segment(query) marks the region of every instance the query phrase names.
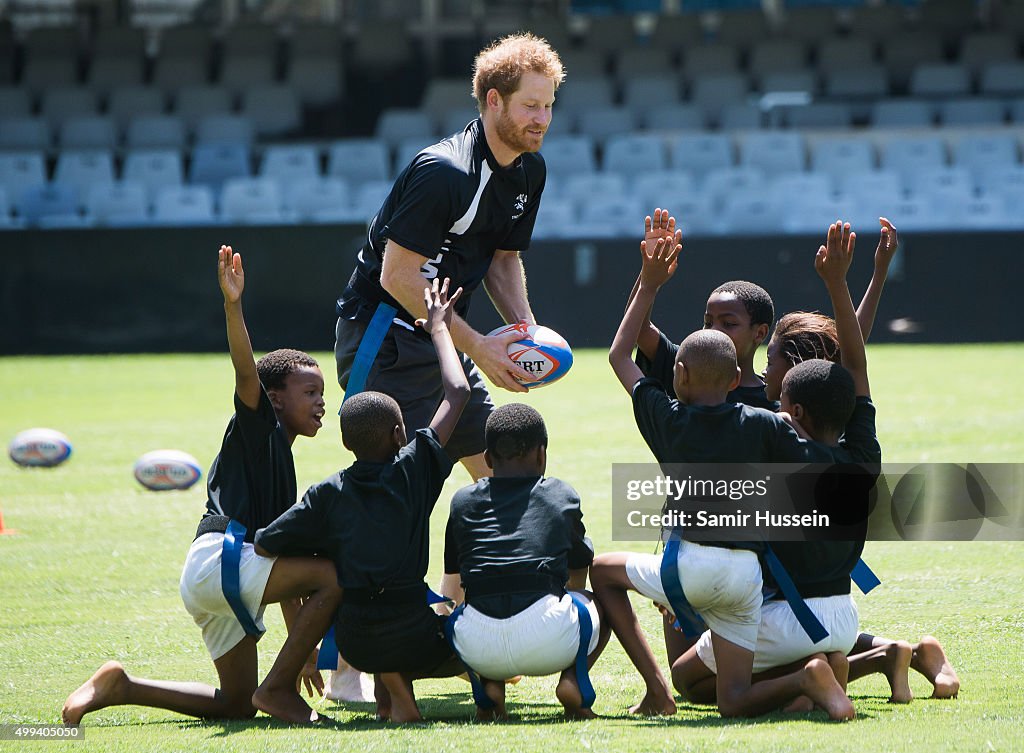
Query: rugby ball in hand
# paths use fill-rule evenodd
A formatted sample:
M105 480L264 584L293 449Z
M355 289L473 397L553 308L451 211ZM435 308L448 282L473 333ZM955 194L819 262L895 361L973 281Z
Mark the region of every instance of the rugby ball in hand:
M134 476L142 486L153 491L182 490L190 488L202 477L202 471L197 460L189 454L178 450L164 449L153 451L145 454L137 460L134 466Z
M522 338L508 345L509 359L534 376L535 380L521 383L526 387L533 388L548 385L562 378L569 370L573 362L573 356L569 345L563 337L548 327L523 323L516 323L500 327L490 332L488 336L501 335L514 331L521 333Z
M8 449L9 456L16 464L26 467L53 467L62 463L71 455L72 446L67 436L56 430L45 428L34 428L18 433L10 443Z

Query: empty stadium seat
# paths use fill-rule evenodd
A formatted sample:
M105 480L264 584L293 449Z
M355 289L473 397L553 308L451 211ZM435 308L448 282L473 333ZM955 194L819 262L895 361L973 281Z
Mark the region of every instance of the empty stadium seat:
M89 88L105 96L116 87L141 85L143 81L144 69L144 61L141 55L136 57L108 56L101 55L93 58L88 68L87 83Z
M222 114L201 117L198 122L195 133L196 144L252 144L256 136L255 126L250 118L242 115L226 115Z
M472 94L471 87L465 79L460 77L456 79L449 79L435 78L428 82L419 108L434 120L438 121L451 109L475 108L476 101Z
M40 114L47 119L53 128L57 128L70 117L98 114L98 107L97 96L92 90L82 87L60 87L46 90L41 99Z
M27 89L17 87L5 86L0 86L0 117L8 118L19 117L28 117L31 115L32 105L31 97Z
M676 79L672 55L669 50L656 47L637 47L620 50L616 58L615 69L618 80L627 84L631 81L652 77L667 76Z
M78 81L78 63L77 56L73 54L60 57L48 58L34 58L30 56L24 66L21 77L21 85L27 88L36 96L58 88L74 87Z
M620 237L637 233L637 228L642 226L643 209L635 197L619 195L599 194L578 205L578 217L575 236L598 238L607 237Z
M218 83L236 95L247 89L272 85L276 79L276 59L262 55L237 55L228 53L223 57Z
M739 50L731 44L705 44L687 48L684 53L683 64L683 69L687 78L692 80L696 77L709 74L735 72L739 71Z
M268 147L264 153L259 172L259 176L273 178L288 192L288 188L294 181L318 178L320 173L319 156L315 147L302 145Z
M800 41L792 39L767 39L756 42L749 51L749 69L759 74L803 71L807 66L807 52L803 45Z
M980 74L980 92L985 95L1008 96L1024 94L1024 62L1003 62L986 65Z
M976 183L980 186L983 175L992 168L1019 164L1019 153L1017 141L1011 134L969 134L960 138L953 146L953 164L970 170L975 177Z
M163 114L165 107L164 93L155 87L141 86L125 86L114 88L111 92L108 100L107 113L116 120L119 126L124 127L133 118L142 116Z
M772 235L782 230L782 215L780 199L767 191L758 190L729 193L722 196L722 205L715 228L719 233L733 235Z
M770 194L781 197L792 197L797 195L810 196L831 196L834 192L833 178L829 173L821 172L792 172L777 174L769 180Z
M759 169L752 167L727 167L711 170L706 176L701 186L701 190L711 196L715 201L722 202L731 194L752 192L767 191L767 185L764 175Z
M187 225L196 224L209 224L215 222L213 194L210 188L204 185L194 185L192 186L166 186L159 191L156 197L153 218L154 223Z
M850 128L853 122L854 114L850 106L844 103L830 102L817 102L802 106L796 106L785 108L783 115L784 124L791 128Z
M180 152L175 149L143 149L130 151L126 155L122 173L122 180L139 184L146 189L151 204L163 187L173 187L182 185L184 181L183 161Z
M641 111L639 115L648 130L665 131L676 130L680 131L705 129L706 123L706 117L702 108L693 104L671 104L669 105L656 105Z
M764 126L764 115L758 103L749 102L734 102L723 105L718 115L718 124L721 129L727 131L748 130L759 129Z
M295 94L303 105L317 107L324 107L335 103L340 100L343 93L343 74L338 57L312 57L300 56L291 61L284 82Z
M635 196L640 203L644 215L651 214L655 208L663 208L674 213L682 201L687 200L697 193L696 182L692 174L683 170L649 170L649 171L635 175L629 189L630 195ZM637 229L642 226L638 222Z
M878 169L874 170L841 172L835 177L838 182L840 195L849 196L863 203L876 202L880 210L887 204L902 199L904 195L902 175L893 170Z
M44 222L47 217L58 217L62 226L67 226L73 222L71 218L79 216L79 203L78 192L75 187L56 183L45 184L24 189L21 199L20 213L27 226L38 226Z
M43 186L47 183L45 160L43 152L20 152L6 153L0 152L0 186L5 190L7 198L10 204L16 211L20 212L22 204L22 196L26 190Z
M589 107L578 110L576 123L578 134L592 138L596 143L602 143L614 136L630 134L636 127L636 120L634 111L625 107Z
M54 173L54 182L73 189L77 192L79 206L83 206L91 188L100 184L109 184L114 182L114 167L112 153L108 150L64 150L59 154Z
M271 85L247 89L242 93L240 114L250 119L254 125L256 134L261 137L280 136L296 131L302 127L302 117L299 102L294 92L288 86Z
M283 205L280 188L276 180L269 178L233 178L225 181L220 202L220 214L223 221L230 223L253 224L272 224L284 222L284 216L282 212Z
M925 169L943 167L946 163L946 152L944 144L939 137L894 137L881 144L880 163L882 168L895 170L903 177L905 186L909 188L919 172Z
M367 181L357 186L352 201L353 212L368 221L377 213L388 196L392 188L392 181Z
M758 88L761 93L780 92L804 92L812 96L816 94L819 88L816 74L809 70L767 73L758 77Z
M49 125L45 118L35 117L5 117L0 114L0 150L35 151L43 151L49 148L51 140L51 133Z
M892 99L878 101L872 105L870 118L873 126L880 127L926 127L932 125L934 118L934 106L925 100L915 99Z
M180 117L169 115L144 115L130 118L126 132L125 141L128 148L156 148L160 147L182 149L187 143L187 133L185 123Z
M912 96L925 97L950 97L965 96L970 93L971 85L970 71L964 65L948 63L921 64L912 71L910 82L909 91Z
M663 72L626 80L623 85L623 105L630 108L642 118L645 111L652 107L678 104L680 100L681 83L678 77L672 73Z
M556 100L553 113L553 124L560 118L573 117L583 108L610 107L614 104L613 87L612 82L604 77L586 76L581 76L577 78L567 78L566 83L560 86L556 94Z
M429 137L411 137L402 140L397 146L395 153L395 173L399 172L412 163L415 157L424 149L432 145L437 140Z
M336 221L349 221L351 217L351 198L348 185L342 178L332 177L318 177L295 177L282 195L285 208L299 221L311 221L319 217L321 222L332 213ZM356 221L366 221L367 217L361 217Z
M251 173L249 147L242 144L198 144L192 152L192 159L189 171L189 183L204 185L218 191L222 184L229 179L239 177L249 177Z
M729 137L723 134L684 134L673 139L670 144L671 166L675 169L687 170L697 176L701 176L714 169L729 167L734 164L732 143Z
M117 226L142 225L149 222L147 188L140 183L127 181L118 183L100 184L92 187L87 194L86 205L87 212L97 225Z
M979 98L970 98L946 100L938 104L939 123L948 126L1000 125L1005 121L1006 109L1002 101L997 99Z
M951 198L960 201L966 200L974 195L974 180L969 170L963 167L949 166L923 168L917 172L913 179L906 184L910 196Z
M856 68L844 68L831 71L826 75L824 89L828 97L841 100L850 98L863 99L874 99L885 97L889 92L888 74L884 66L874 64Z
M105 116L92 115L94 116L81 116L70 118L60 127L58 139L61 148L82 149L114 149L118 143L118 130L112 118Z
M206 87L209 83L208 64L205 58L193 57L167 57L161 56L156 60L152 76L152 84L169 95L173 95L188 87Z
M817 141L811 148L811 170L828 174L835 179L852 172L865 172L873 170L875 166L875 156L873 147L866 138L847 137Z
M605 146L602 166L605 171L628 175L663 169L667 164L667 151L664 141L661 137L642 134L630 134L610 137Z
M401 141L414 138L430 141L435 138L435 125L429 115L417 109L401 108L390 108L384 110L379 116L375 131L375 137L381 140L390 147L396 147Z
M232 110L233 98L229 91L223 87L201 85L197 86L184 86L178 91L171 113L182 118L188 128L195 128L201 119L217 115L229 115Z
M579 173L567 177L564 182L561 194L564 198L574 201L579 208L595 199L607 197L622 197L626 192L626 181L623 175L612 173L595 173L591 174Z
M827 73L871 66L875 65L875 51L872 41L863 37L850 36L852 37L829 37L823 39L817 49L816 58L818 70Z
M548 197L545 191L545 197L539 207L532 238L539 240L557 238L576 235L578 231L577 217L575 203L569 199L553 197Z
M1001 63L1014 62L1017 57L1017 42L1010 34L995 32L976 32L965 35L960 44L958 61L974 74L978 74L985 66L995 63Z
M541 152L544 157L548 172L552 175L559 176L581 173L593 173L596 169L595 146L591 138L584 136L557 136L545 138Z
M464 108L455 108L443 114L439 122L441 131L441 135L446 137L453 134L460 133L464 130L469 123L479 117L479 111L474 107L468 107Z
M327 174L343 178L353 185L369 180L385 180L392 175L387 147L383 142L373 139L350 139L334 142L328 149Z
M749 91L749 85L745 75L738 73L714 73L698 76L693 80L691 88L691 100L703 108L711 122L717 122L724 106L745 101Z
M792 132L768 132L749 134L740 140L739 149L739 165L754 167L769 175L785 172L797 172L805 169L806 159L806 148L804 140L800 134Z

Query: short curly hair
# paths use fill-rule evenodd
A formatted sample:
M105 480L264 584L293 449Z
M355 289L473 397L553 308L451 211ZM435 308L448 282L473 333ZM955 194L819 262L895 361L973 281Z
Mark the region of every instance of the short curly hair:
M786 396L791 404L800 404L817 427L823 431L843 431L852 415L856 405L855 385L852 375L840 364L820 359L811 359L798 364L787 372L782 385L782 394Z
M774 304L768 292L763 288L751 282L740 280L735 280L724 283L713 290L710 297L720 293L728 293L733 295L742 302L750 317L752 325L766 324L770 329L774 320Z
M688 370L695 379L702 383L723 387L727 387L736 376L737 358L735 345L729 337L716 330L707 329L696 331L687 336L679 345L677 358Z
M473 93L481 113L485 111L487 91L495 88L504 100L518 89L522 75L528 72L539 73L553 80L556 90L564 79L565 73L560 57L547 41L529 33L519 33L506 36L493 43L478 54L474 62Z
M260 381L266 390L275 390L284 388L285 381L288 376L303 367L319 368L318 362L308 354L302 351L291 349L279 349L268 353L258 360L256 366Z
M500 407L493 411L486 421L485 430L486 448L492 457L501 460L523 457L538 447L547 447L548 437L545 423L540 413L530 406L520 403L511 403Z
M402 423L402 415L399 405L391 396L375 391L363 391L352 396L345 400L340 411L340 425L343 444L359 459L378 452L385 447L395 426Z
M790 366L815 358L841 364L841 354L836 325L834 319L818 312L807 312L799 311L788 313L781 317L775 328L772 340L777 343L780 354Z

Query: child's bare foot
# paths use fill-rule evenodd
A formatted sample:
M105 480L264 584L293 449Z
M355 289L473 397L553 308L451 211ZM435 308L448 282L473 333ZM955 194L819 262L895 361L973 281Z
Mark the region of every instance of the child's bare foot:
M827 712L832 720L849 720L855 716L855 710L850 700L836 681L831 668L826 661L819 659L812 659L804 667L804 692L817 705Z
M488 709L477 707L476 714L477 721L504 721L508 719L508 715L505 704L505 681L500 681L482 680L485 693L494 705Z
M386 716L380 716L380 702L378 699L378 717L397 723L410 723L423 721L413 693L412 682L405 677L398 673L382 673L378 685L384 685L390 696L390 713Z
M955 671L952 667L939 641L930 635L925 635L914 649L910 666L927 678L934 688L932 698L944 699L957 697L960 685L959 679Z
M884 658L884 673L889 683L891 690L890 703L909 703L913 698L913 694L909 684L909 670L913 653L911 645L905 641L896 641L885 647Z
M85 714L109 706L123 703L127 689L128 677L122 665L115 661L109 661L99 668L89 680L68 696L62 710L63 723L69 725L78 725Z
M802 695L792 701L782 709L783 713L808 713L814 710L814 702L808 696Z
M392 705L391 694L381 680L379 674L374 674L374 696L376 703L376 719L379 721L391 721Z
M677 710L674 699L667 692L663 693L655 693L648 691L638 704L630 708L630 714L652 716L665 715L674 715Z
M254 693L252 697L253 706L278 719L294 724L309 724L317 722L319 718L317 712L307 705L293 687L284 690L265 687L261 685Z
M564 708L564 714L567 719L591 719L598 717L590 708L584 708L582 696L574 670L566 670L561 675L555 691L556 696Z

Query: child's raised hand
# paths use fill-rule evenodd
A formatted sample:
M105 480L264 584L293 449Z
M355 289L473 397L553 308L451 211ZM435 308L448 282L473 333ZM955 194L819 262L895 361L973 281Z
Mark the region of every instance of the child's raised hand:
M674 236L660 238L652 245L647 240L641 241L641 252L642 264L640 276L640 283L642 287L658 289L673 276L678 265L678 259L681 252L681 230L676 230Z
M240 300L244 287L244 272L240 254L233 252L231 247L223 245L219 249L218 270L219 283L226 303L236 303Z
M648 246L652 248L659 238L664 238L671 239L675 236L676 230L676 221L674 217L670 216L669 212L660 208L656 208L653 214L645 217L645 228L644 239L648 244Z
M887 218L879 217L881 228L879 243L875 253L874 261L876 270L886 273L893 258L898 248L898 238L896 229Z
M856 234L852 232L850 224L838 221L830 226L828 231L826 245L820 246L815 259L815 270L827 285L844 282L853 257L856 238Z
M442 324L450 329L454 308L454 304L462 294L463 290L460 286L450 298L447 294L450 280L447 276L441 284L438 278L434 278L431 287L424 287L424 299L427 311L426 318L416 320L416 324L431 334L435 327Z

